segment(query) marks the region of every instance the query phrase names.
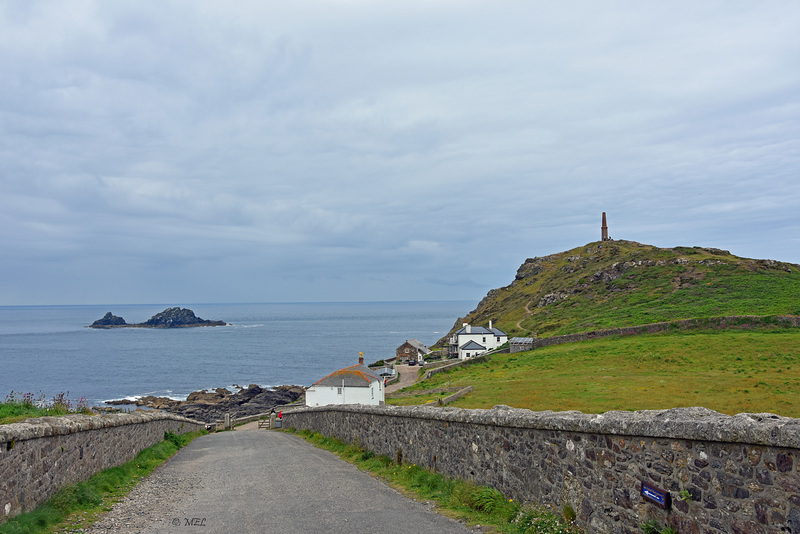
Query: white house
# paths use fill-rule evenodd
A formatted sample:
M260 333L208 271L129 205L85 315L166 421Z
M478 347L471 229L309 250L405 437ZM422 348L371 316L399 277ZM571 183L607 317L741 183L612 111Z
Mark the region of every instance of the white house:
M335 371L312 385L306 392L306 406L321 406L335 404L354 404L383 405L385 400L384 379L364 365L363 355L360 355L358 364Z
M456 356L460 359L465 360L494 349L502 345L508 341L507 334L492 326L492 321L489 321L489 327L487 328L480 326L472 326L468 323L463 323L462 328L456 331L450 338L450 346L449 351L451 356Z

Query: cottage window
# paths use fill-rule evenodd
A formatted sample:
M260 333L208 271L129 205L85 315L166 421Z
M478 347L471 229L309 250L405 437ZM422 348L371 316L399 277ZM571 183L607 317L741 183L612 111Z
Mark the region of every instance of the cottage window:
M409 348L406 347L404 350L404 351L406 354L409 353Z
M342 395L343 391L343 388L342 387L338 387L337 389L337 393L338 395Z
M486 337L483 337L482 339L483 343L486 343Z

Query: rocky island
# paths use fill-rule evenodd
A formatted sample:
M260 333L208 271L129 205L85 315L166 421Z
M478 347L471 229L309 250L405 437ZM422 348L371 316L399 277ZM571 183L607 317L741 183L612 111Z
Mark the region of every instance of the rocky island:
M174 307L168 308L152 317L146 322L140 323L128 324L122 317L116 316L109 312L102 318L92 323L88 328L98 328L102 329L119 328L175 328L190 327L213 326L226 326L227 322L221 321L205 320L196 316L192 310L184 308Z

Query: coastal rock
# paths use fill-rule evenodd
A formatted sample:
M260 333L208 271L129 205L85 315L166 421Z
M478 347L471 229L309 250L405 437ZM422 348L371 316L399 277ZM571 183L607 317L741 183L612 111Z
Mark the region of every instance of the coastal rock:
M167 328L193 326L225 326L226 322L220 321L205 320L196 316L192 310L184 308L172 307L174 308L168 308L152 317L141 325L145 326L159 328Z
M168 410L172 407L179 405L181 401L179 401L172 399L162 397L158 398L151 402L150 406L155 409Z
M225 326L228 324L223 321L202 319L196 316L192 310L184 308L172 307L165 310L153 316L147 321L143 323L127 324L123 318L114 316L110 311L102 318L89 325L90 328L174 328L189 327L212 326Z
M211 423L224 418L225 414L230 414L232 418L237 418L267 412L276 407L291 403L301 398L306 389L301 386L279 386L269 390L253 384L234 394L223 388L219 388L211 392L207 391L195 391L188 396L186 401L179 401L163 397L144 396L133 403L139 406L161 410L204 422ZM130 400L108 401L110 405L130 404Z
M91 326L93 328L100 328L116 326L122 326L127 324L125 320L121 317L113 315L111 312L107 312L104 317L94 322Z
M189 403L204 404L215 404L220 402L226 398L226 397L231 395L231 392L223 388L219 388L213 392L197 391L190 393L185 402Z

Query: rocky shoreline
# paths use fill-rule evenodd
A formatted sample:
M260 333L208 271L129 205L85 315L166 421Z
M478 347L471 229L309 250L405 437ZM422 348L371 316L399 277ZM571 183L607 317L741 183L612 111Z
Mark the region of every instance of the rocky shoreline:
M234 393L224 387L211 391L196 391L190 394L185 401L181 401L164 397L145 396L134 401L126 399L107 401L106 404L111 406L132 405L165 411L207 423L223 419L227 413L233 418L237 418L260 414L301 399L306 390L303 386L287 385L266 389L253 384Z

